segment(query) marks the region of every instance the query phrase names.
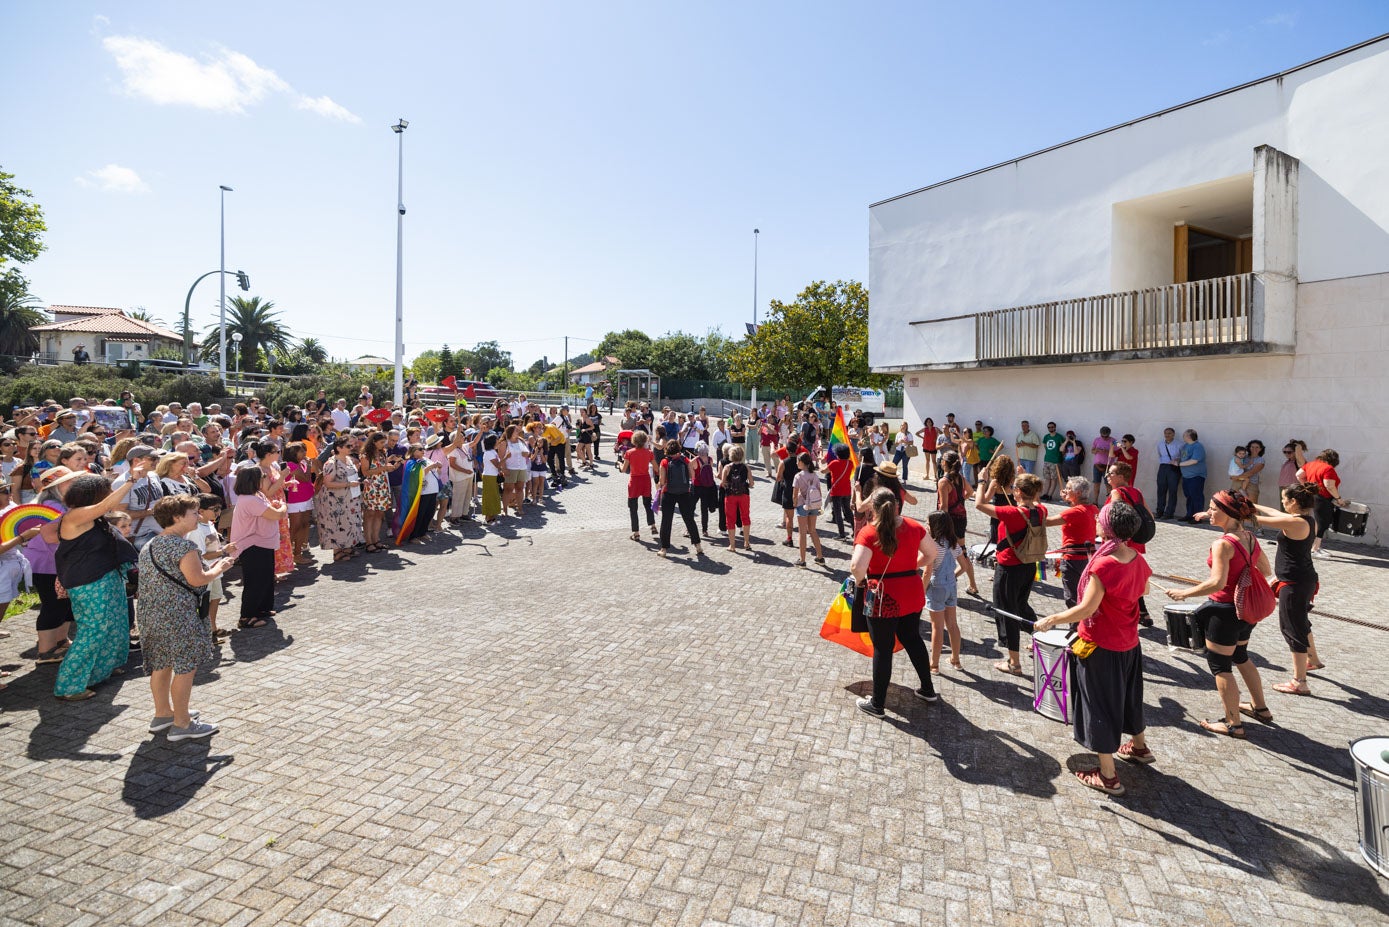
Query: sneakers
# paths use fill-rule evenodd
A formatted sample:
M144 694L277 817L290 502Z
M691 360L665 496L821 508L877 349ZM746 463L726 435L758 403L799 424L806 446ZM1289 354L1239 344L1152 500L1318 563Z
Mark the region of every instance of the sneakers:
M1311 556L1318 559L1329 559L1330 555L1327 551L1320 549L1311 551Z
M172 727L168 729L167 739L172 742L193 739L201 739L209 737L220 729L216 725L192 719L190 725L185 728Z
M938 694L932 690L921 688L914 691L914 695L919 699L928 703L933 703L939 700Z
M879 718L885 717L885 713L884 709L875 707L871 698L863 697L856 700L856 707L861 711L871 716Z
M156 716L151 722L148 729L150 733L159 733L174 726L174 716ZM191 719L195 721L200 717L200 712L196 710L190 710L189 714Z

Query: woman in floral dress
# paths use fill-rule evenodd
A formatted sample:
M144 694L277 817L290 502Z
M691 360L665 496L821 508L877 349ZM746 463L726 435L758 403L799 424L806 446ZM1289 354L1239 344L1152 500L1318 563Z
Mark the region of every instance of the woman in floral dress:
M365 525L366 552L373 553L383 549L388 545L381 543L381 527L384 516L393 508L393 499L387 474L401 466L400 459L388 455L388 438L384 433L376 433L369 438L361 456L362 494L363 514Z
M340 562L354 556L353 548L363 540L362 525L362 512L360 503L361 481L357 466L350 454L352 442L342 438L334 445L332 457L323 465L321 483L314 499L320 546L334 551L334 562Z

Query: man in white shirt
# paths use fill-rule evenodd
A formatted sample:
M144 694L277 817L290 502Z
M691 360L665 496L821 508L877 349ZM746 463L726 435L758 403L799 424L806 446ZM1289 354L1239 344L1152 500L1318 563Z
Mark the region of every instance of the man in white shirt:
M348 430L351 423L351 417L346 407L348 402L344 399L338 399L330 413L335 429L340 432Z

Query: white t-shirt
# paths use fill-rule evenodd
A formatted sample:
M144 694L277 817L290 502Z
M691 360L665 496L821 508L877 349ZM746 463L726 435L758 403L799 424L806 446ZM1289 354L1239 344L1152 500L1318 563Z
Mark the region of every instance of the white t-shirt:
M437 494L440 489L439 481L436 475L438 471L433 469L426 471L422 481L421 494Z
M499 459L496 450L485 451L483 457L483 476L500 476L499 463Z
M529 449L525 443L520 441L507 442L508 457L506 463L507 470L523 470L528 468L527 457Z
M349 412L346 410L334 408L330 413L335 428L339 431L347 430L350 426L351 418Z
M460 447L450 452L449 459L468 472L461 472L449 466L449 479L455 481L462 481L472 475L473 465L473 457L465 447Z

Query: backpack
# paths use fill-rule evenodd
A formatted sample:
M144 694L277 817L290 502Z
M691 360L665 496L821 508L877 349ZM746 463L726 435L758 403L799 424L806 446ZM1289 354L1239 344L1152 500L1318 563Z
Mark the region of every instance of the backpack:
M1146 544L1152 540L1155 535L1155 522L1151 513L1145 505L1134 501L1128 491L1131 487L1122 487L1119 491L1124 500L1137 510L1140 520L1140 526L1131 539L1132 543Z
M1236 582L1234 593L1234 603L1237 617L1242 621L1253 625L1268 617L1277 607L1277 599L1265 576L1257 570L1252 555L1237 537L1227 534L1222 537L1234 545L1244 555L1245 565Z
M745 464L739 463L729 464L726 474L725 494L732 496L744 496L750 494L749 475L749 469Z
M1047 540L1046 529L1042 522L1041 512L1035 506L1027 515L1028 524L1024 532L1019 535L1007 534L1003 543L998 545L999 552L1010 547L1014 550L1020 563L1033 564L1043 561L1047 550Z
M667 473L667 481L666 492L670 494L689 494L691 484L690 479L688 460L682 455L678 454L668 458L665 462Z

